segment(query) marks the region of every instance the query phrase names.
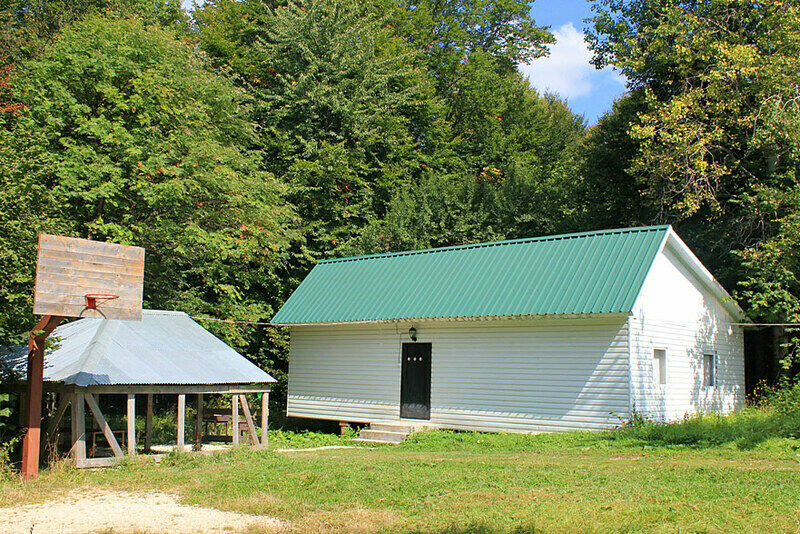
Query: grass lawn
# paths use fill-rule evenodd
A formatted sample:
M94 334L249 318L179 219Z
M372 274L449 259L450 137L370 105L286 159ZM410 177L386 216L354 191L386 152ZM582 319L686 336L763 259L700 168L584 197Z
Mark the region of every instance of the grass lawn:
M140 491L152 488L179 494L184 501L221 509L276 517L290 521L298 532L501 532L644 531L663 532L800 531L800 439L788 438L694 440L690 445L681 444L680 433L655 437L644 430L635 432L581 433L536 436L441 432L420 433L401 445L286 453L240 449L214 456L174 455L158 465L140 458L117 468L94 471L77 471L62 464L45 471L37 481L26 485L12 479L0 483L0 507L40 501L79 488L101 487L107 489ZM272 447L337 443L336 437L292 436L276 431Z

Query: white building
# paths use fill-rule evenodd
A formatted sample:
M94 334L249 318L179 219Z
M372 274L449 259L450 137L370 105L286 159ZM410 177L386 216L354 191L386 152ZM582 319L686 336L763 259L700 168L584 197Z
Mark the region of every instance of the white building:
M610 428L629 418L634 410L650 419L667 420L698 412L728 412L744 404L743 312L668 225L602 231L320 261L272 320L292 327L287 415L352 422L384 423L418 419L446 428L494 431L534 432Z

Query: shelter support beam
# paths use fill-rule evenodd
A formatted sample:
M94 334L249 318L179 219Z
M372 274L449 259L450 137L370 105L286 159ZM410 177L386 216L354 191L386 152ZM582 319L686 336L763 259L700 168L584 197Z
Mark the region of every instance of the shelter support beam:
M232 441L233 445L239 445L240 441L239 422L239 394L232 394L232 410L231 429Z
M85 396L86 402L89 406L93 414L94 418L112 449L114 456L119 457L123 457L123 452L116 439L110 426L105 419L100 409L98 402L93 394L86 394Z
M178 394L177 417L177 443L176 447L177 451L182 452L185 446L185 415L186 411L185 406L185 401L186 397L185 394Z
M268 425L269 403L269 391L262 392L261 403L261 429L262 433L261 440L261 446L266 449L268 446Z
M136 439L136 422L135 399L135 394L127 394L127 412L126 416L127 428L127 451L129 455L135 455L137 442Z
M248 428L248 433L250 437L250 440L253 445L257 446L259 445L257 433L247 399L245 395L241 395L240 398L245 418Z
M152 444L152 430L153 408L153 394L148 392L146 399L146 409L145 432L145 440L144 449L145 453L150 453Z
M72 394L71 407L71 416L72 446L71 453L77 465L86 460L85 414L84 393L77 392Z
M194 438L194 443L193 450L198 451L202 450L202 439L203 433L202 429L203 419L203 403L204 395L200 392L197 396L196 415L195 419Z

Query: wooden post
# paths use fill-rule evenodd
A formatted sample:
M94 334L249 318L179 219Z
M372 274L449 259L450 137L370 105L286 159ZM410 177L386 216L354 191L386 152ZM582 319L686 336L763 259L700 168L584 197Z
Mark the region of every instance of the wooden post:
M197 400L194 435L194 444L193 451L199 451L202 449L202 439L203 433L202 429L203 415L203 394L197 394Z
M152 430L153 408L153 394L148 393L146 399L147 399L146 406L145 436L144 453L150 453L152 444Z
M26 419L25 423L26 429L22 447L22 461L20 474L22 479L31 479L38 476L41 438L41 417L45 347L45 341L47 337L64 318L58 316L44 315L34 327L29 336L28 345L27 375L26 392L27 402Z
M180 452L184 451L185 439L185 394L178 394L177 433L177 444L176 449Z
M129 455L136 455L136 424L135 401L135 394L127 394L127 451Z
M94 416L94 418L112 449L114 456L119 457L123 457L123 452L116 439L110 426L105 419L101 411L97 400L93 394L90 393L85 395L85 399L91 410Z
M240 395L240 399L246 423L247 423L249 437L252 444L257 446L259 443L254 423L247 399L245 395Z
M268 420L269 408L268 404L269 400L269 392L263 392L261 402L261 428L262 432L261 441L261 446L264 448L268 448Z
M232 394L232 417L231 421L232 427L232 441L233 445L238 445L240 441L239 424L239 396L236 394Z
M77 392L72 395L71 410L72 447L71 451L76 464L77 466L86 459L85 411L85 406L84 393Z

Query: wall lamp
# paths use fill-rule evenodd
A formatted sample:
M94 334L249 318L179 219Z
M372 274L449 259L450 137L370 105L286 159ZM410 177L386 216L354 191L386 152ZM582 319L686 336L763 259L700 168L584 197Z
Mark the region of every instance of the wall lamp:
M411 327L408 332L409 336L412 341L417 341L417 330L413 327Z

